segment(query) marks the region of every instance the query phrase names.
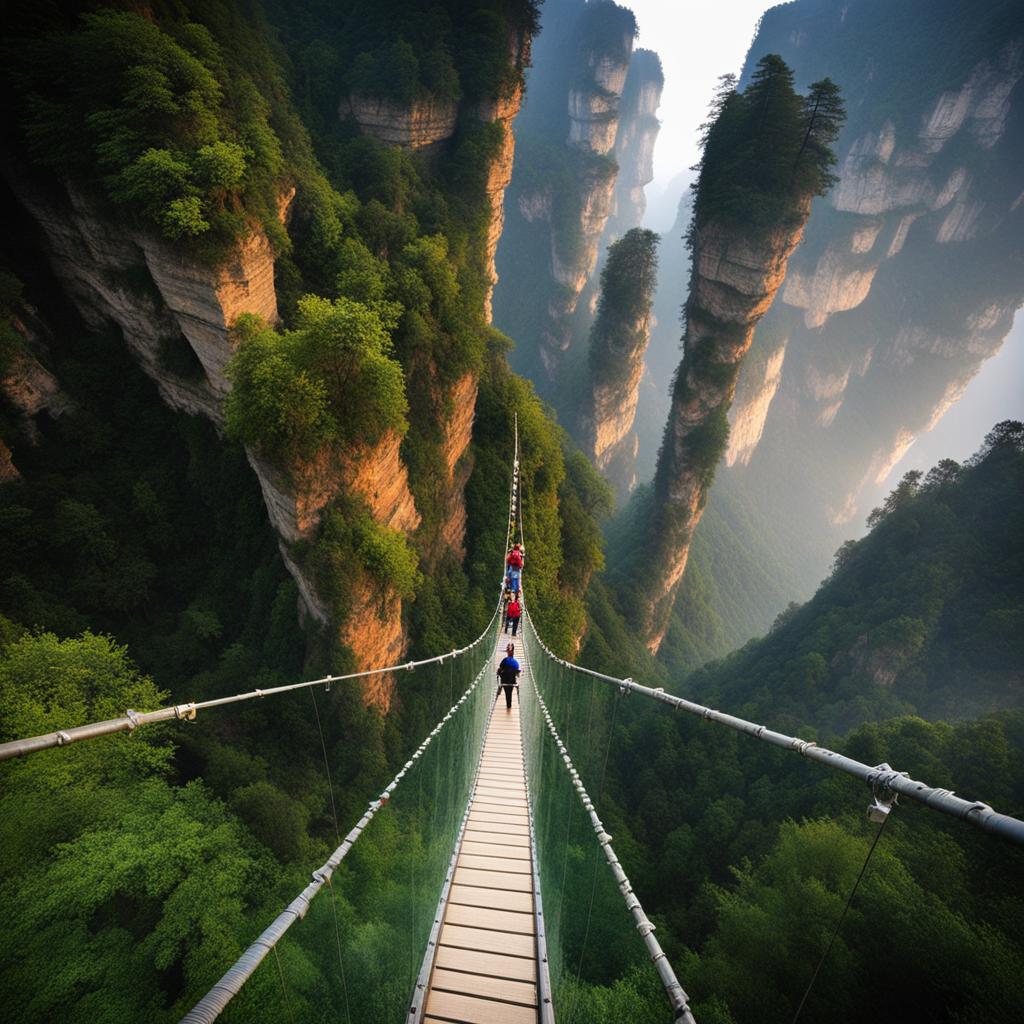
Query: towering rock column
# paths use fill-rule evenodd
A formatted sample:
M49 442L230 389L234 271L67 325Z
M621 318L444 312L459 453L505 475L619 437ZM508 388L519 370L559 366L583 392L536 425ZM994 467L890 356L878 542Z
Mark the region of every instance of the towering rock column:
M694 238L690 294L686 306L685 354L673 391L668 424L655 476L654 505L648 525L646 570L637 581L643 597L633 612L647 647L656 653L664 638L677 587L685 571L694 529L700 520L719 456L728 435L727 415L733 399L742 361L751 345L756 324L768 309L785 275L787 260L800 241L810 208L810 197L797 204L794 223L756 238L743 229L717 221L698 226Z
M634 228L610 247L606 264L601 277L601 293L596 320L591 331L588 357L589 385L581 400L578 421L578 433L581 443L598 468L622 497L635 485L638 440L633 428L650 327L652 298L657 276L657 247L660 237L652 231Z
M753 339L755 325L768 310L784 278L789 257L801 239L813 196L825 193L834 180L830 170L836 157L830 148L845 115L835 84L826 79L813 84L805 98L794 92L792 72L779 56L770 54L759 62L750 86L740 94L727 79L717 97L715 117L706 134L690 234L693 261L685 312L684 357L674 383L670 412L655 477L653 499L642 513L643 539L628 568L633 601L629 611L648 648L656 653L664 638L677 589L686 567L693 533L701 517L718 462L725 450L729 431L728 417L741 366Z
M648 49L636 49L632 55L620 104L619 126L614 150L618 173L612 199L612 207L604 234L603 243L609 245L642 222L646 208L644 189L654 178L653 154L660 127L657 114L664 85L664 76L658 54Z

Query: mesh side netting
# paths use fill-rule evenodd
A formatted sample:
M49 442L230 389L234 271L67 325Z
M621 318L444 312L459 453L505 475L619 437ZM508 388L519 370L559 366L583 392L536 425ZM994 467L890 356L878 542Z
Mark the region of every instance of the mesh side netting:
M494 630L489 630L479 642L461 656L396 674L397 691L417 689L433 710L432 724L440 721L467 690L471 692L438 732L358 838L334 874L332 882L313 899L305 919L294 924L223 1013L222 1020L248 1024L255 1022L329 1021L356 1024L397 1024L407 1018L412 994L477 765L493 689L489 668L494 646ZM340 821L342 837L356 822Z
M535 827L554 1010L559 1024L606 1019L606 1007L594 986L607 986L629 975L640 977L645 988L658 987L647 953L604 856L589 815L576 791L570 772L549 731L531 687L537 687L596 810L609 831L615 831L607 819L603 788L609 745L614 742L617 690L598 685L550 659L538 644L529 623L523 630L529 678L523 688L521 717Z

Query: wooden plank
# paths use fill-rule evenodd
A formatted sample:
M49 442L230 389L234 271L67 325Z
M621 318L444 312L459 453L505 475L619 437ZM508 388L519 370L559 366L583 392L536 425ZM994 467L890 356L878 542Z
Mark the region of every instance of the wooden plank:
M487 952L501 953L528 958L535 955L535 940L533 936L454 925L444 924L441 931L440 942L446 945Z
M489 831L482 828L474 828L469 823L463 837L465 841L480 844L502 844L506 847L521 847L529 849L530 841L528 829L524 826L520 826L518 830L509 832L499 832Z
M537 1006L537 993L536 984L489 977L440 968L434 971L431 981L431 988L435 990L454 992L529 1006Z
M438 969L449 969L506 979L530 982L535 981L535 961L503 954L488 953L448 946L439 945L434 967Z
M431 991L427 998L426 1011L428 1018L459 1022L459 1024L537 1024L537 1012L535 1008L442 991Z
M486 807L483 802L473 801L470 813L470 819L486 822L529 825L529 817L525 810L494 808Z
M517 860L531 860L529 849L521 846L513 846L503 843L491 843L465 839L460 850L463 854L476 856L505 858Z
M473 800L473 809L483 813L499 813L528 819L528 805L525 798L515 798L483 793L474 793Z
M457 925L534 936L534 916L532 912L505 911L491 908L470 906L458 904L449 904L445 919L446 924Z
M482 870L475 868L464 867L457 868L453 876L453 883L492 889L531 893L533 889L532 876L519 873L511 873L495 870Z
M528 876L532 873L532 866L530 860L516 860L516 859L485 856L476 856L460 853L457 864L463 868L487 871L498 871L510 874L524 874Z
M502 910L514 911L529 914L533 914L533 898L531 893L513 892L462 885L452 885L449 892L448 903L469 906L479 906Z
M520 835L528 832L529 821L526 815L518 815L503 813L494 813L475 808L467 822L467 827L474 830L513 835Z
M475 792L497 794L503 798L525 799L526 795L526 789L522 784L499 782L491 780L481 780Z
M528 805L524 795L520 796L487 790L480 790L474 794L474 804L479 803L480 807L487 806L494 810L509 810L523 814L527 813Z
M510 799L525 800L525 795L526 791L524 787L499 783L492 784L486 781L481 781L476 787L474 792L481 795L487 794L498 797L502 799Z

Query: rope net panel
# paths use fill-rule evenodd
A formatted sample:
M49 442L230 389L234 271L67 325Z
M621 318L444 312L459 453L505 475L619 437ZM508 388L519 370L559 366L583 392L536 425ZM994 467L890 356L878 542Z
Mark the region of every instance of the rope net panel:
M428 695L438 723L348 835L340 833L338 847L305 889L187 1016L186 1021L261 1022L299 1020L392 1024L405 1018L473 778L492 695L489 672L496 625L460 655L397 673L397 691L416 689ZM302 883L302 876L292 875L280 893L282 905ZM288 930L279 935L270 934L279 921ZM261 957L254 969L246 960Z

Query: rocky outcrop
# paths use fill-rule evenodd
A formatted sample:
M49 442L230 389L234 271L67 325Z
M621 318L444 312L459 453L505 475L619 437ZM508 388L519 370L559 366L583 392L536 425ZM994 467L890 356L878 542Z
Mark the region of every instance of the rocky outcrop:
M20 342L7 356L0 379L0 393L15 416L13 436L6 438L9 443L36 445L39 440L38 418L45 416L55 420L74 407L72 402L62 390L58 379L44 364L50 357L50 331L33 308L20 302L11 317L11 324ZM20 477L9 445L5 443L0 446L0 483Z
M187 257L160 238L112 219L96 199L70 184L61 192L42 190L26 174L9 173L13 189L40 226L54 273L88 325L98 330L115 323L142 369L155 381L164 400L174 409L207 417L220 426L223 421L223 399L230 387L224 371L232 352L231 327L241 313L255 313L271 324L277 320L272 249L263 230L254 225L225 262L215 267ZM278 534L282 558L298 587L303 613L328 626L333 617L309 572L292 553L291 544L314 538L326 507L341 493L361 498L379 523L408 533L419 524L396 434L386 434L377 444L340 452L326 448L310 460L284 468L270 463L254 450L246 453L258 478L270 521ZM350 643L358 667L377 667L382 649L400 659L406 640L399 598L378 593L375 601L361 600L347 613L341 639ZM278 210L284 220L295 190L283 192ZM43 393L50 385L37 372L32 379Z
M278 318L273 279L273 255L265 233L255 225L225 264L215 269L185 257L157 235L116 222L95 198L70 183L59 192L38 187L28 175L8 167L10 185L41 228L53 271L87 324L96 330L115 323L143 370L156 382L162 397L173 408L222 422L222 401L229 388L223 371L232 351L227 331L241 312L257 313L272 324ZM168 352L184 353L193 363L196 371L187 375L170 369Z
M499 306L498 324L519 342L514 367L534 377L540 391L565 407L557 391L567 383L560 378L567 352L586 337L592 303L580 300L594 272L603 235L612 210L617 171L615 159L622 120L622 97L630 75L635 19L630 11L611 2L585 3L579 0L546 5L529 97L516 127L524 159L514 172L506 215L508 222L498 259L501 272L516 279ZM651 125L638 122L632 142L645 152L637 152L633 186L641 190L647 161L645 147L652 145ZM633 101L637 111L651 107L652 92L638 83ZM527 308L515 296L525 288L532 294Z
M452 411L445 424L442 451L446 475L444 483L443 521L439 534L442 550L454 553L460 561L465 557L466 510L463 492L473 468L469 453L479 385L476 374L468 373L455 383L450 393L449 402Z
M694 531L704 510L708 488L720 451L716 432L724 423L735 393L741 364L751 344L755 326L771 304L785 276L787 261L801 238L810 207L810 199L797 202L786 225L757 237L741 227L712 219L695 229L690 290L686 306L685 354L673 389L671 410L655 478L654 502L646 542L648 548L644 569L637 581L640 596L633 617L648 648L656 654L664 637L677 588L685 570Z
M659 56L651 50L639 49L633 52L620 105L619 126L615 141L615 159L619 169L602 247L606 247L631 229L641 224L646 208L644 188L654 179L653 155L660 127L657 117L664 81Z
M361 95L342 96L337 112L342 120L352 118L363 132L386 144L417 151L437 151L456 136L460 126L468 124L497 124L502 128L501 140L486 169L485 189L489 213L483 241L485 268L490 284L484 297L484 310L487 323L492 320L492 297L497 278L495 256L504 221L504 196L512 176L515 144L512 123L519 112L523 97L522 71L529 64L532 38L524 33L514 32L508 38L509 61L516 74L499 95L482 99L446 100L426 95L408 104L398 104L384 98Z
M496 250L504 228L504 203L505 193L511 181L513 171L515 144L512 123L519 111L522 100L522 86L518 84L507 98L499 100L478 112L481 120L498 123L502 129L500 146L488 166L485 186L489 211L484 249L489 286L484 297L484 311L487 322L491 322L493 316L492 297L498 278L495 263Z
M786 348L786 339L757 367L746 367L741 374L736 394L729 415L730 430L728 447L725 456L726 466L748 463L762 435L770 406L780 383Z
M339 104L339 117L344 120L350 117L356 121L361 131L389 145L394 145L413 150L434 146L447 140L454 134L458 120L459 106L455 100L443 100L427 96L407 104L398 104L379 97L353 95L343 97Z

